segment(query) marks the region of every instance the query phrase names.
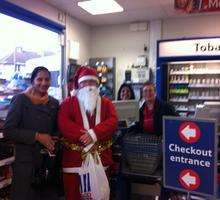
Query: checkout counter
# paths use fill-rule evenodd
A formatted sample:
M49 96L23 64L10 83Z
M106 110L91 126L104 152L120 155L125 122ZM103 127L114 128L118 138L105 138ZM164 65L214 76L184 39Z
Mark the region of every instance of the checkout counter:
M115 138L115 142L113 146L113 157L116 156L119 163L120 163L117 181L118 188L116 188L117 192L117 196L116 199L131 199L132 187L133 184L161 185L162 183L162 166L157 168L155 172L151 174L144 174L132 172L128 169L123 160L122 148L123 142L122 138L127 132L127 127L133 122L139 120L139 110L138 103L134 101L119 101L114 103L118 114L119 120L119 126L118 131ZM195 118L208 119L214 118L217 122L217 129L220 136L220 102L206 102L202 107L198 107L196 111ZM192 195L190 199L205 199L205 198ZM220 163L218 171L220 173ZM220 149L219 151L219 159L220 157ZM181 195L184 197L184 194ZM160 197L163 199L163 196Z
M126 101L115 101L113 102L115 106L118 116L119 120L119 124L117 132L114 136L113 141L113 158L116 163L118 163L118 171L116 181L117 188L113 188L116 190L116 200L126 199L127 200L132 199L131 195L133 186L142 184L146 185L153 185L158 183L161 184L162 176L162 168L158 168L155 172L151 174L141 173L130 170L124 159L123 150L123 138L128 132L129 128L135 121L139 121L139 102L134 100L130 100ZM134 191L138 189L134 187Z
M196 109L195 118L206 119L215 119L217 124L217 130L218 136L220 137L220 102L216 102L218 101L214 102L205 102L204 105L198 106ZM220 138L219 139L218 144L218 170L217 168L218 176L218 199L220 199L220 174L219 176L220 172Z
M208 119L215 119L217 122L217 131L220 136L220 102L204 102L204 105L198 106L196 109L195 118Z

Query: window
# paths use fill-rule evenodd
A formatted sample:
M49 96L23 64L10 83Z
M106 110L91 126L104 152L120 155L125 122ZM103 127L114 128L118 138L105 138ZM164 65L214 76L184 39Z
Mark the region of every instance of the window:
M1 111L6 110L9 104L11 99L15 94L19 93L27 88L30 84L30 77L31 73L35 67L39 66L43 66L49 69L51 73L52 77L51 86L48 93L58 99L62 99L61 82L61 60L62 56L60 41L60 34L49 30L6 15L0 13L0 24L1 25L0 38L0 109Z

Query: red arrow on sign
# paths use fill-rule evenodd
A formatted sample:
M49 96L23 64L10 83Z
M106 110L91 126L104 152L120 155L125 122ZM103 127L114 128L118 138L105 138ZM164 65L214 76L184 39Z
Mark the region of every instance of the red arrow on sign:
M185 122L181 124L179 130L179 135L180 137L184 142L191 143L197 142L200 138L201 134L201 132L198 126L193 122Z
M198 174L194 171L190 169L186 169L182 171L181 172L179 176L179 181L182 186L186 189L189 190L193 190L197 189L200 185L200 178Z

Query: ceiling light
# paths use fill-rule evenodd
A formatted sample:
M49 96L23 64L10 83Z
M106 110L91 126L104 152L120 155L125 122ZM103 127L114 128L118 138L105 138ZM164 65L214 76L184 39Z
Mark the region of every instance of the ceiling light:
M114 0L86 0L88 1L78 2L78 6L79 6L88 12L93 15L107 14L109 13L122 12L124 9Z

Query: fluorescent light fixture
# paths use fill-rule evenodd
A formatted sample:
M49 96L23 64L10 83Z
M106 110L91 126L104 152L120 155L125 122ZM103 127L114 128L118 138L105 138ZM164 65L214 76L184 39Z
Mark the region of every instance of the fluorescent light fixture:
M114 0L88 0L86 1L78 2L78 6L79 6L88 12L93 15L107 14L109 13L122 12L124 9Z

